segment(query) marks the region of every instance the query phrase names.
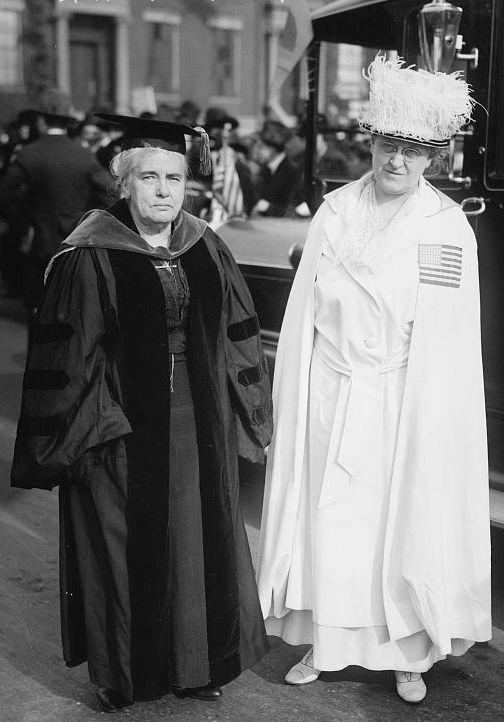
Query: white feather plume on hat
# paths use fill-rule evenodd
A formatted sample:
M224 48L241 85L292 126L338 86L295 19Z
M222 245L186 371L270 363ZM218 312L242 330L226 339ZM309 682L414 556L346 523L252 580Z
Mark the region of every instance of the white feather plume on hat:
M450 74L440 73L431 73L424 70L413 70L414 66L404 67L404 61L400 57L388 58L378 54L363 74L370 84L370 96L369 105L361 111L359 122L362 129L375 133L408 139L426 145L439 147L448 145L450 138L464 126L471 118L472 107L476 103L470 95L470 89L459 70Z

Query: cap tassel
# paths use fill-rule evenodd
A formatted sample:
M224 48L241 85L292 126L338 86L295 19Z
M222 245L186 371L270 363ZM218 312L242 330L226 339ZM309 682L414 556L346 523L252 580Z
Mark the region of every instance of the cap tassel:
M209 136L208 135L204 128L198 126L193 129L200 133L200 163L199 170L204 175L210 175L212 168L212 162L211 157Z

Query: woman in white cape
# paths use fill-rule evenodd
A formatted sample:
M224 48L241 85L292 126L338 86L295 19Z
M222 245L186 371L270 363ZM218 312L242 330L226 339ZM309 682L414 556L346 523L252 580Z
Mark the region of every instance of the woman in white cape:
M287 307L279 343L274 381L275 435L269 450L257 577L267 631L293 645L310 644L312 649L286 674L287 683L304 684L316 680L321 672L357 665L374 670L395 670L397 692L407 702L420 702L427 692L421 674L447 655L461 655L475 642L490 639L490 561L487 452L480 333L477 249L473 232L460 207L424 180L423 173L451 136L469 120L472 107L468 86L458 74L433 74L402 67L402 60L377 56L369 68L370 100L360 125L372 133L372 173L327 195L313 220Z

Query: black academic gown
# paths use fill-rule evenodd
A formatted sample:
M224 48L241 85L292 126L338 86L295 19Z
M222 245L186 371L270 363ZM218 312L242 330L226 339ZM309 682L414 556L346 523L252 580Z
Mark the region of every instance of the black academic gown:
M66 241L62 252L53 259L28 358L12 473L12 485L27 488L50 488L60 484L61 538L61 606L64 656L69 667L87 660L93 683L114 688L128 700L156 697L169 691L172 685L185 687L227 683L259 660L268 649L239 502L238 454L257 461L270 440L272 420L269 380L251 297L235 262L222 241L198 219L182 211L175 223L169 252L151 249L138 235L123 200L110 211L91 211ZM170 559L177 564L193 564L189 550L171 548L170 522L170 353L163 292L151 259L181 256L190 289L190 372L197 434L203 570L198 589L189 590L195 623L204 629L184 655L194 660L174 659L182 650L170 651L170 625L184 614L184 606L169 592L173 577L166 569ZM156 636L167 643L152 644Z

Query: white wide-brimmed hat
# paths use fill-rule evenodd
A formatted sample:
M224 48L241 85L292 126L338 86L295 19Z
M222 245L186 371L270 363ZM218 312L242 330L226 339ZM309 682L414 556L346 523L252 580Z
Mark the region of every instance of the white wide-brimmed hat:
M399 57L387 58L383 55L378 54L369 66L364 76L370 82L370 96L369 105L360 112L359 123L361 128L372 133L409 140L432 147L445 147L449 145L450 138L459 131L471 118L472 109L475 102L470 93L470 87L463 78L461 71L450 73L431 73L424 70L417 70L412 66L405 67L405 62Z

